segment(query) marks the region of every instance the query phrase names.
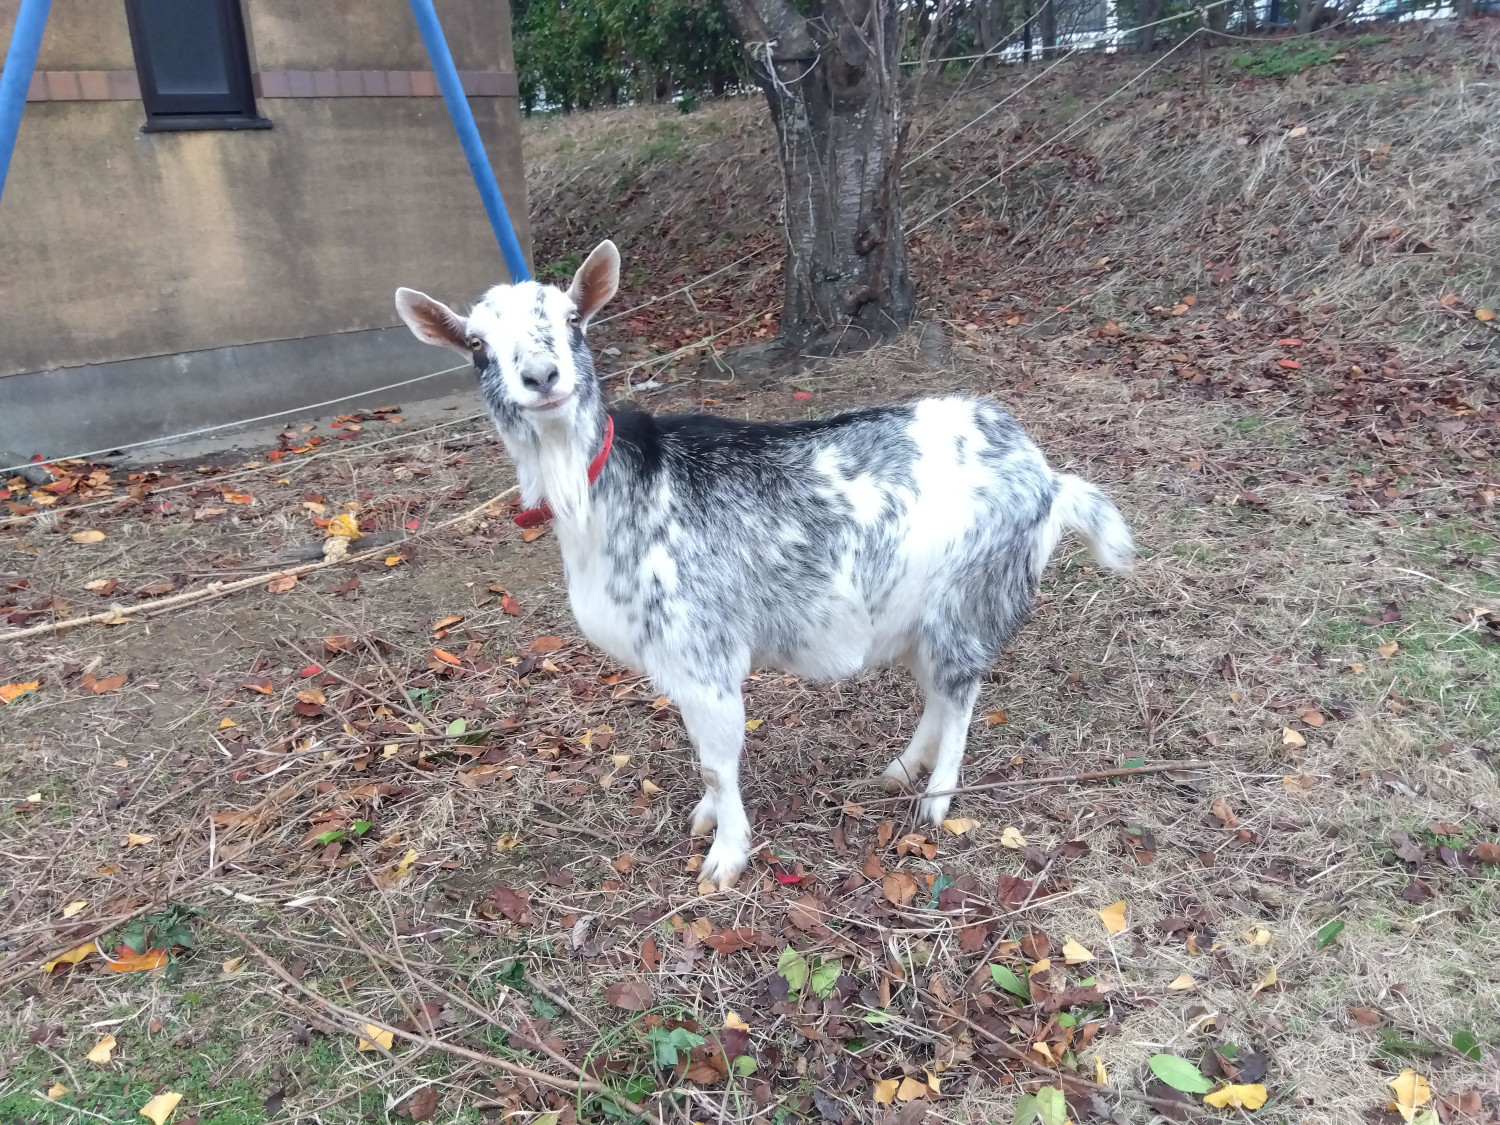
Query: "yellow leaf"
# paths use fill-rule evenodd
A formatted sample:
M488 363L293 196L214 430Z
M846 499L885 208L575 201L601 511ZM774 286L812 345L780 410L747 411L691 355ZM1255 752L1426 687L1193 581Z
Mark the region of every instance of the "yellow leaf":
M1124 931L1127 927L1126 917L1127 905L1123 899L1102 909L1097 912L1101 919L1107 931L1112 934Z
M1083 963L1094 959L1094 955L1070 936L1064 943L1063 952L1065 964L1072 965Z
M393 877L397 879L404 877L418 858L418 852L414 849L409 849L406 854L393 871Z
M927 1091L926 1084L910 1076L906 1076L901 1081L895 1097L901 1102L911 1101L923 1096Z
M1480 308L1475 310L1475 318L1483 322L1489 322L1495 320L1497 315L1494 310L1487 308Z
M1399 651L1399 644L1395 641L1391 641L1379 646L1377 651L1382 658L1388 659L1394 655Z
M88 956L99 952L97 945L93 942L88 942L77 947L44 964L43 971L47 973L52 973L59 967L63 965L76 965Z
M59 1083L54 1083L46 1092L49 1099L56 1099L61 1097L68 1093L68 1088Z
M62 914L64 918L69 918L81 912L87 906L87 900L76 900L67 904L64 908Z
M384 560L384 564L388 567L393 567L399 565L405 561L403 556L399 555L389 555Z
M164 1125L175 1110L182 1097L180 1093L168 1091L155 1095L139 1109L139 1115L147 1118L155 1125Z
M988 726L994 726L1003 725L1008 723L1008 714L1003 710L990 712L986 717L986 722Z
M495 846L497 851L502 853L516 848L519 844L519 840L516 835L507 833L500 836L497 841Z
M111 1060L112 1053L117 1044L116 1036L110 1034L101 1039L86 1056L89 1061L101 1065L108 1064Z
M115 759L112 764L116 767L122 768L126 768L130 765L128 759L124 758Z
M1029 975L1035 975L1050 970L1052 966L1050 958L1043 958L1032 965L1029 970Z
M1392 1089L1395 1095L1395 1107L1407 1122L1412 1122L1417 1109L1428 1102L1432 1096L1428 1080L1410 1068L1405 1068L1397 1078L1388 1081L1387 1085Z
M1253 945L1260 947L1268 946L1273 940L1272 932L1263 927L1258 925L1243 933L1244 938Z
M731 1010L726 1015L724 1029L730 1029L748 1031L751 1029L735 1011Z
M1007 826L1002 833L1001 842L1006 848L1017 849L1026 846L1027 842L1025 838L1015 826Z
M1252 990L1252 996L1262 990L1272 987L1278 983L1277 972L1274 964L1265 976Z
M1205 1096L1204 1100L1206 1104L1219 1108L1235 1107L1253 1110L1261 1108L1267 1100L1267 1092L1263 1084L1227 1085Z
M954 836L961 836L967 834L978 826L978 821L968 818L953 818L942 821L942 827Z
M1282 734L1282 744L1296 747L1306 747L1306 740L1304 736L1293 728L1288 727L1283 729Z
M356 517L352 513L345 512L332 517L329 521L327 529L328 536L337 536L356 541L362 537Z
M106 538L106 532L99 530L85 530L74 533L71 537L74 542L82 544L89 544L101 542Z
M224 975L232 975L238 973L242 969L245 959L244 955L240 955L229 959L222 963L222 970Z
M888 1105L892 1103L895 1097L899 1083L897 1079L888 1079L874 1082L873 1099L876 1104L883 1105Z
M1107 1070L1098 1055L1094 1056L1095 1070L1095 1081L1097 1085L1104 1086L1108 1085L1108 1077Z
M145 972L162 968L170 964L170 955L165 948L150 948L140 955L127 951L125 955L109 962L106 967L106 972L121 973Z
M927 1088L934 1094L940 1094L940 1080L934 1072L930 1069L924 1068L927 1080Z
M758 718L745 721L745 729L748 731L756 731L763 724L764 720Z
M1192 990L1196 988L1196 981L1192 976L1186 973L1181 973L1167 986L1169 990L1186 991Z
M37 690L39 686L39 681L32 681L28 682L0 685L0 703L9 703L23 694Z
M648 796L655 796L662 792L662 788L648 778L642 780L641 787L644 794Z
M153 842L154 838L153 836L135 833L128 833L127 842L127 850L136 846L141 846Z
M716 893L718 889L716 884L708 880L703 880L698 883L697 888L699 894L705 896L710 896Z
M358 1038L357 1047L358 1051L375 1051L381 1049L390 1050L393 1045L393 1035L391 1031L381 1029L372 1024L366 1024L362 1029L361 1037Z
M382 758L388 758L393 757L399 754L400 748L399 744L393 743L388 743L383 746L382 753Z
M109 876L117 874L121 871L121 865L112 863L99 866L96 870L96 873L101 876Z
M623 768L629 763L631 756L628 754L619 753L611 756L612 761L617 770Z
M1351 662L1348 666L1352 674L1362 674L1365 669L1365 665L1361 662Z

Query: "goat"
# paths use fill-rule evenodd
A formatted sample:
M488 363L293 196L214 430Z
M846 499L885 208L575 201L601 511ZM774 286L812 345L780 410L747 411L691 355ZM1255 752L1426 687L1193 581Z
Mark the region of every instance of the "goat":
M694 836L717 830L702 867L703 878L727 890L748 864L752 832L739 793L739 764L746 731L742 684L753 667L769 666L814 679L838 679L866 668L900 664L910 669L927 700L908 748L883 771L887 790L896 791L928 775L919 814L937 824L948 814L980 681L1027 618L1043 568L1066 529L1081 534L1102 566L1128 571L1135 555L1132 537L1119 511L1097 488L1074 475L1055 473L1015 420L994 402L955 396L865 408L819 420L759 424L702 414L655 416L630 407L608 412L585 334L590 320L618 289L620 258L614 243L605 240L582 262L568 290L532 282L495 286L464 316L414 289L396 290L397 312L419 340L473 355L481 396L515 465L524 503L551 507L573 613L584 635L609 655L649 676L678 706L698 757L705 789L690 822ZM537 522L548 513L533 511L517 522Z

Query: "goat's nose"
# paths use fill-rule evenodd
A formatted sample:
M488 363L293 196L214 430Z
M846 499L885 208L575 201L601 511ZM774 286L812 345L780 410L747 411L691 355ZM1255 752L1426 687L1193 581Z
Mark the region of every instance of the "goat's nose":
M554 366L538 374L523 374L522 383L528 389L538 393L544 393L549 391L557 384L559 377L559 369Z

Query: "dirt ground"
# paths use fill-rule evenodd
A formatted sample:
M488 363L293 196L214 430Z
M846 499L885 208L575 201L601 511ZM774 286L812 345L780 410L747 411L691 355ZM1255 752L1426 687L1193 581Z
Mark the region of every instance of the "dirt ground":
M58 487L12 480L0 529L0 631L142 606L129 620L0 643L1 849L9 863L0 913L0 1121L131 1121L148 1101L180 1093L174 1123L625 1120L632 1101L660 1121L1009 1121L1019 1095L1061 1084L1072 1120L1245 1117L1172 1091L1150 1065L1165 1054L1268 1096L1252 1117L1285 1122L1401 1122L1389 1082L1415 1070L1440 1121L1500 1121L1500 552L1495 537L1496 350L1484 310L1500 299L1493 178L1495 22L1359 47L1274 78L1234 77L1231 50L1210 52L1214 91L1204 96L1193 58L1166 66L1050 164L1032 164L913 239L927 332L799 376L728 379L706 351L774 329L775 256L602 327L595 341L612 389L653 409L783 419L955 389L995 397L1020 419L1055 463L1106 487L1134 527L1144 558L1130 579L1098 574L1073 543L1058 552L1031 621L984 688L973 730L950 828L931 831L871 781L911 735L917 704L903 672L819 686L767 671L748 682L745 789L760 852L734 892L705 893L685 821L698 792L690 748L670 701L590 648L572 625L551 534L526 542L499 505L463 519L513 482L498 442L468 411L421 427L378 414L288 430L277 446L133 469L58 468ZM747 99L679 118L644 108L533 124L529 138L540 263L617 233L633 282L619 310L773 241L774 183L759 106ZM1116 59L1114 76L1066 72L944 167L917 167L907 201L914 222L1003 167L984 142L1014 155L1146 64ZM1273 166L1277 236L1253 192L1202 229L1196 185L1143 214L1141 170L1190 158L1164 104L1201 122L1196 147ZM345 513L371 557L176 609L169 597L314 561ZM1408 100L1432 121L1379 159L1380 136L1328 129ZM1295 224L1346 155L1368 206L1328 212L1339 231ZM919 91L924 123L962 123L999 94L938 86ZM1353 155L1237 142L1266 117ZM1434 163L1454 119L1483 159ZM1425 168L1434 198L1402 196L1411 164ZM586 208L585 184L615 185Z

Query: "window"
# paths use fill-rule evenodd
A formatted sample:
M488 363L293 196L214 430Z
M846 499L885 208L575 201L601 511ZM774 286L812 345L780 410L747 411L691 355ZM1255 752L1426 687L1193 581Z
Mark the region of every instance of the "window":
M269 128L271 123L256 112L244 25L239 0L125 0L129 27L146 115L145 130Z

